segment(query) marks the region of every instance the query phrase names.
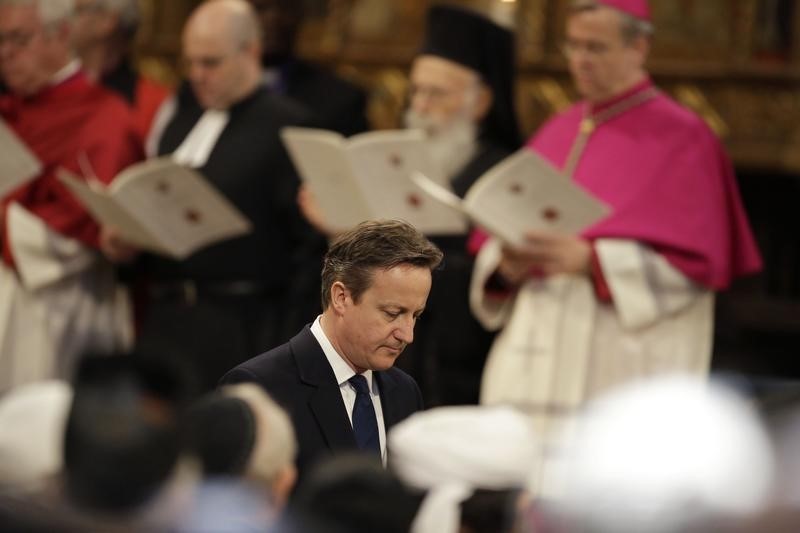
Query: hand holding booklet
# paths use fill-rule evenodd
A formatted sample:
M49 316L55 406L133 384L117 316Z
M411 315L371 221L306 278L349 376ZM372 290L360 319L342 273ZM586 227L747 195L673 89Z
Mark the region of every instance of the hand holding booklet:
M477 180L467 192L463 200L420 172L414 173L411 178L431 197L438 200L445 208L462 212L486 230L511 245L522 246L525 241L525 232L532 230L544 230L575 235L610 214L610 208L563 175L533 151L523 148L497 164Z
M39 160L22 140L0 119L0 199L16 188L39 175L42 170L42 166Z
M469 226L461 213L444 209L409 177L414 171L421 171L442 185L447 182L430 159L423 132L415 130L392 130L368 132L346 139L336 132L303 128L284 128L281 133L290 155L302 179L311 190L329 226L335 231L346 230L365 220L380 218L396 218L406 220L425 234L441 234L464 233Z
M207 245L247 233L251 230L251 223L199 173L166 157L142 161L126 168L107 187L95 179L85 180L63 169L58 170L59 178L101 224L115 228L123 239L143 249L180 259Z

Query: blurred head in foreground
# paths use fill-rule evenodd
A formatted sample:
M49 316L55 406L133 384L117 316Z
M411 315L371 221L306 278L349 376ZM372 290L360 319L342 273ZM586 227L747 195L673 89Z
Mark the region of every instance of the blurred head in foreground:
M769 495L773 474L773 460L769 440L755 411L748 402L723 387L699 378L674 376L625 386L593 402L578 423L570 452L563 509L574 527L586 533L664 533L711 530L712 525L735 521L759 512Z
M526 417L508 407L441 407L415 414L393 428L388 436L391 466L408 486L428 492L411 529L416 533L456 533L462 529L475 532L511 532L517 524L518 512L525 500L524 491L537 456L538 443Z

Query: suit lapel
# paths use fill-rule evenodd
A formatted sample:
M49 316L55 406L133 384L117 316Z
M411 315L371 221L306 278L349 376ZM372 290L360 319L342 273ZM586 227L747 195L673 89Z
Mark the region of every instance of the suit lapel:
M401 419L402 413L399 412L396 395L391 391L396 387L397 383L394 377L383 370L374 374L378 382L381 400L381 405L383 412L384 422L387 433L390 428Z
M291 350L297 364L300 380L314 389L309 396L309 406L330 449L334 450L352 448L356 447L355 440L339 387L332 369L324 353L308 327L306 327L290 341Z

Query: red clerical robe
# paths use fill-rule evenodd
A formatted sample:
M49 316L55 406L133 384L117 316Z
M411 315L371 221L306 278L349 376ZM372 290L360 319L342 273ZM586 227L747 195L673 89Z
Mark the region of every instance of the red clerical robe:
M156 115L160 107L171 94L170 89L144 76L140 76L137 80L134 99L132 106L133 108L135 127L143 144L147 138Z
M126 312L119 305L119 293L110 267L97 252L99 227L82 206L55 177L59 166L82 176L92 172L101 182L109 183L119 171L142 157L142 149L134 128L131 112L124 101L109 91L88 81L83 73L78 72L30 97L3 95L0 99L1 117L42 162L43 171L38 177L8 194L2 201L0 215L2 262L0 274L0 391L21 382L69 375L73 357L87 350L110 350L119 348L120 339L129 335Z
M743 211L731 165L718 140L700 118L659 92L647 80L609 102L593 107L583 101L552 119L540 129L528 145L613 209L613 213L583 233L594 245L590 276L564 275L533 277L513 293L504 295L487 290L487 283L499 263L500 245L493 238L479 250L469 298L473 311L486 328L501 329L489 354L482 381L481 403L511 403L528 412L548 444L539 479L543 493L558 493L558 440L567 434L569 416L589 398L622 383L660 373L685 372L703 375L708 371L712 349L714 291L726 288L733 278L759 270L762 262Z

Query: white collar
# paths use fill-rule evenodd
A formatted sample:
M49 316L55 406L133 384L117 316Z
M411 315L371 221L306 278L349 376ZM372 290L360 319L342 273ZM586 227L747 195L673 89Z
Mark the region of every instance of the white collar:
M81 61L77 59L73 59L53 75L50 82L52 86L58 85L66 80L72 76L81 69Z
M356 373L334 347L326 335L321 325L321 315L319 315L309 329L318 342L324 353L336 377L337 383L340 387L348 382ZM362 374L366 379L370 386L370 390L374 392L373 371L367 368Z
M219 138L227 126L230 118L229 112L225 110L218 110L208 109L203 114L172 155L173 160L180 164L194 168L204 167Z

